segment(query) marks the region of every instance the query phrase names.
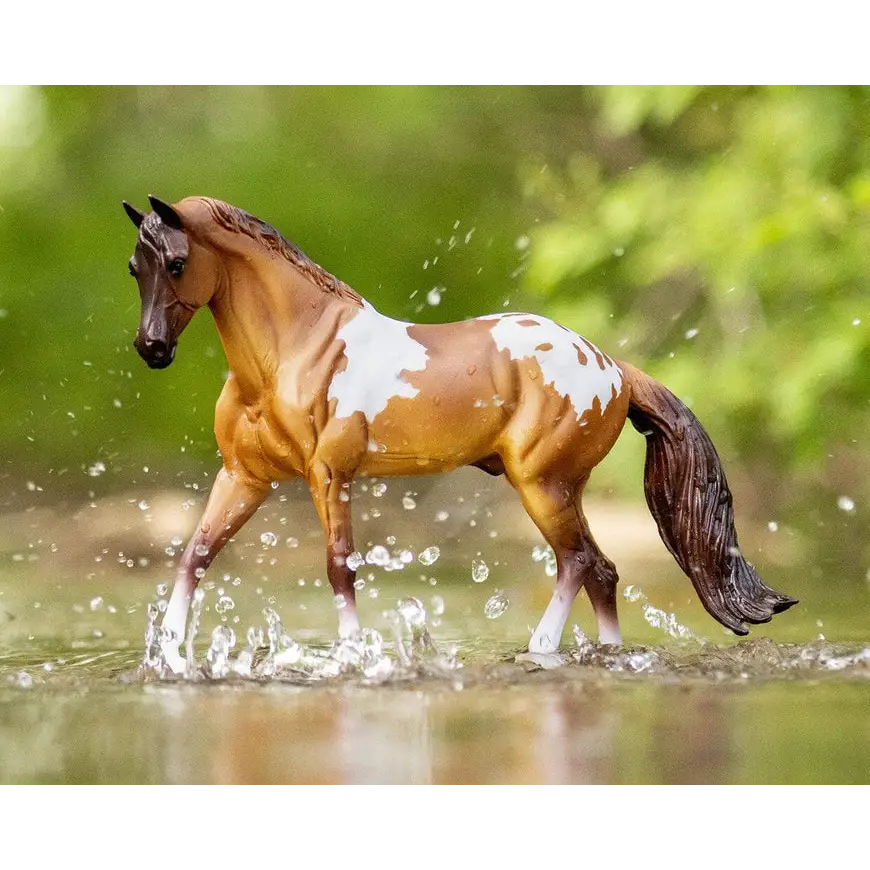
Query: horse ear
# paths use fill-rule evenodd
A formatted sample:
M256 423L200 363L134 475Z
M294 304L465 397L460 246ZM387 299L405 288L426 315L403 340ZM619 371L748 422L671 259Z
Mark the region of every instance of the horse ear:
M173 207L154 196L149 194L149 201L154 211L166 225L177 230L182 230L182 222L180 217Z
M136 227L140 227L145 216L143 212L140 211L126 201L122 201L123 206L127 214Z

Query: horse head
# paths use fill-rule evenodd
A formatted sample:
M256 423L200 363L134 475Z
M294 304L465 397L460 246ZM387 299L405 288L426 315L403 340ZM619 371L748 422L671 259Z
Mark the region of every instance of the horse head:
M150 368L159 369L169 366L174 359L179 337L198 308L209 302L217 286L217 269L213 252L185 228L183 210L168 204L153 196L148 197L154 211L146 214L124 201L124 209L139 231L136 248L129 262L129 270L138 283L141 302L141 318L133 345Z

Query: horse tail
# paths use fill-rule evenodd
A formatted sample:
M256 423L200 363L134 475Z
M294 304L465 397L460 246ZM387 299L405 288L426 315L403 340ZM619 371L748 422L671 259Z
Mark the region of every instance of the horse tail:
M628 417L633 425L647 440L644 487L648 506L657 524L662 540L685 574L689 577L705 608L715 619L738 635L749 634L745 623L759 624L769 622L774 615L796 604L797 600L777 592L764 584L739 550L733 514L732 499L720 461L712 442L693 413L669 390L635 367L619 363L631 390Z

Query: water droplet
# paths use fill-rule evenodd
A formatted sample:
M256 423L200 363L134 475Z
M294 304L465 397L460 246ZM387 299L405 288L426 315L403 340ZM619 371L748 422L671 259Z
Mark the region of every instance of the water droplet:
M767 525L768 529L770 532L774 532L778 531L778 523L774 521L770 521Z
M434 616L442 616L445 610L445 603L443 597L437 595L432 597L431 602L431 608Z
M347 600L343 594L336 594L333 599L333 602L336 609L341 610L347 607Z
M530 242L530 238L526 235L520 235L515 241L515 248L519 251L525 251L529 246Z
M552 577L557 575L557 563L554 551L549 545L545 546L537 545L532 549L532 559L537 562L544 561L546 575Z
M280 485L278 481L272 481L271 484L271 488L276 491L279 487L279 485Z
M357 570L365 564L365 558L359 551L354 551L347 556L346 563L347 567L355 571Z
M623 596L627 601L635 602L645 597L641 589L635 585L628 585L623 592Z
M27 672L23 671L18 673L15 679L16 685L21 688L28 688L32 687L33 683L32 677Z
M411 497L407 495L403 497L402 502L404 509L408 510L412 510L416 508L416 501Z
M685 333L685 339L690 340L697 336L699 330L696 328L689 328Z
M371 491L373 496L378 498L383 496L387 490L387 485L384 483L376 483L371 487Z
M173 547L180 547L183 541L180 535L176 535L171 538L170 543Z
M444 288L434 287L427 293L426 299L429 306L437 306L440 304L442 296L441 295Z
M442 522L446 521L449 517L449 512L441 510L443 511L438 511L435 515L435 522Z
M195 569L194 574L197 579L202 579L206 573L206 569L201 566Z
M419 554L418 559L420 563L426 566L430 566L436 562L440 556L440 550L438 546L431 546L426 548Z
M227 612L234 609L235 605L234 601L229 595L221 595L216 602L215 607L216 612L222 615Z
M203 544L197 544L194 551L197 556L203 557L209 555L209 547Z
M289 548L296 548L299 546L299 542L297 538L293 537L288 537L286 540L286 546Z
M496 619L505 613L509 606L510 601L504 594L497 590L487 601L484 606L484 614L489 619Z
M168 588L168 584L157 584L156 591L158 596L163 596L167 594Z
M425 625L426 617L426 612L421 602L415 598L407 598L399 601L397 605L397 612L408 626L417 627Z
M855 501L850 497L842 494L837 501L838 508L847 513L852 513L855 509Z
M339 493L338 496L339 501L346 503L350 501L350 494L346 490L342 489Z
M87 474L92 477L96 477L102 475L106 470L106 465L101 461L97 461L88 467Z
M474 559L472 563L472 578L474 582L479 583L486 581L489 575L489 568L483 560Z
M260 540L263 545L270 547L275 547L278 542L278 537L273 533L268 531L260 534Z
M90 602L90 610L95 611L99 610L103 605L104 602L102 596L95 596Z
M143 512L148 510L150 506L148 502L147 502L143 500L138 502L137 507Z
M377 565L382 567L387 565L390 561L391 557L387 548L381 545L376 545L367 552L364 560L369 564Z

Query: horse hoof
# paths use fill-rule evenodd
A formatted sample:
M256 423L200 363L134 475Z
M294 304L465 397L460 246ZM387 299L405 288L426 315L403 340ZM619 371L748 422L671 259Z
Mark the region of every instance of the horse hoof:
M167 669L175 676L183 676L186 671L186 659L180 655L177 651L169 650L164 650L164 659Z
M558 652L548 653L539 653L528 652L518 654L515 658L516 663L523 664L530 664L536 666L529 670L542 669L548 670L560 668L566 665L569 661L568 657Z

